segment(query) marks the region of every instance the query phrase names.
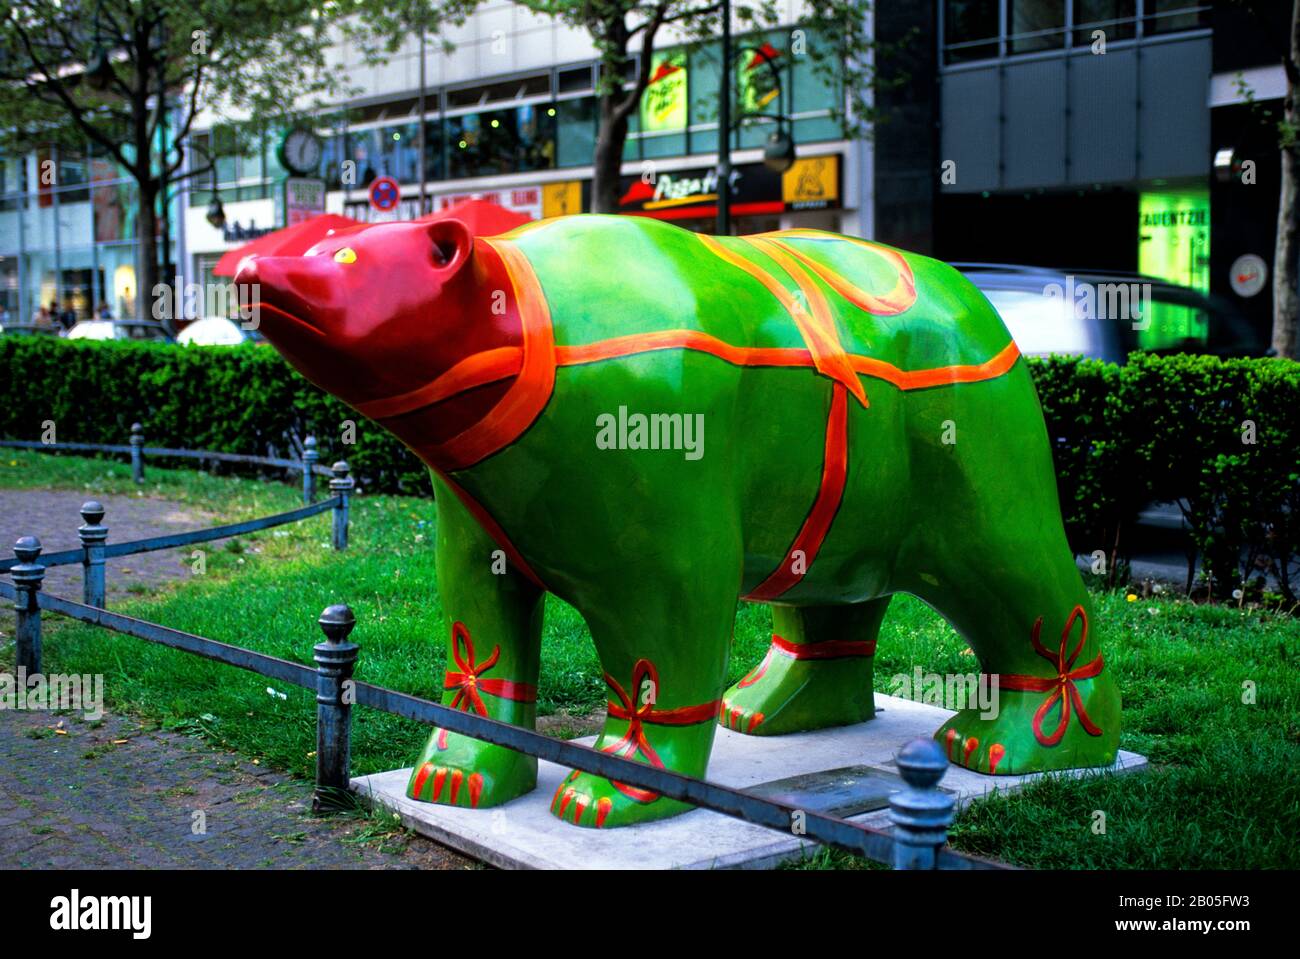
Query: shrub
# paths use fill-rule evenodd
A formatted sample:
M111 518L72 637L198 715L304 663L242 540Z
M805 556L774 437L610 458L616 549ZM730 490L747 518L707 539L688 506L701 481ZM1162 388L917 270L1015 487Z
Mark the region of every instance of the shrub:
M1271 571L1287 601L1296 602L1294 582L1300 553L1300 362L1271 358L1223 360L1215 357L1178 354L1163 356L1138 353L1123 367L1059 356L1030 362L1053 444L1062 509L1073 549L1088 553L1115 541L1117 559L1128 555L1123 531L1150 500L1177 503L1189 531L1188 588L1199 555L1212 592L1221 599L1246 586L1250 576Z
M0 412L0 436L37 440L47 419L55 422L59 442L126 443L132 422L141 422L147 445L296 458L307 435L316 435L323 464L345 458L367 490L416 493L429 490L427 470L395 437L304 380L273 349L254 346L191 347L154 343L72 341L30 336L4 336L0 338L0 380L9 395ZM355 445L342 443L343 424L355 422Z

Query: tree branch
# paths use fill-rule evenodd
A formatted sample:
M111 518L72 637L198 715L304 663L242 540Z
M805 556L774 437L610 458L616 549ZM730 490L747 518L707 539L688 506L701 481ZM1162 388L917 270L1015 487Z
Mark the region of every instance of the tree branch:
M27 32L17 20L12 20L11 26L17 34L34 68L33 72L41 75L44 79L43 88L53 92L72 118L75 124L89 139L102 147L125 167L131 169L120 144L106 136L85 118L83 107L73 99L60 78L49 70L37 53ZM36 85L28 81L25 86L30 89Z

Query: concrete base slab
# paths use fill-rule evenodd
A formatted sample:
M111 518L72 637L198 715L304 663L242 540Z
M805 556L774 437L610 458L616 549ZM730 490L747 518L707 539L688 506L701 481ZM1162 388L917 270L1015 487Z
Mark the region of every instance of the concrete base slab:
M412 770L402 769L352 779L351 787L360 797L400 816L407 828L500 868L580 869L765 868L811 853L819 845L803 837L788 836L701 808L661 822L603 831L559 822L549 811L553 793L570 770L545 761L539 763L538 786L533 792L492 810L477 810L411 801L404 794ZM752 737L719 728L707 774L711 782L746 789L853 766L896 776L895 755L908 740L931 735L952 713L940 708L877 694L877 718L854 726L775 737ZM1045 774L991 777L951 765L940 785L956 794L959 806L992 792L1008 793ZM1121 751L1114 766L1101 772L1133 772L1147 767L1146 757ZM877 828L888 828L887 809L881 808L851 818ZM767 794L788 793L789 782L760 790ZM1099 771L1081 770L1056 775L1085 776ZM593 737L577 741L590 745Z

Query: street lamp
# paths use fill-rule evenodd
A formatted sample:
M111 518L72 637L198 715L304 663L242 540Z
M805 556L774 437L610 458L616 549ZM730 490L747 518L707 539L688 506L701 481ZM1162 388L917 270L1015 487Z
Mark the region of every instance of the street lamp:
M206 219L214 229L222 229L226 222L226 216L223 205L218 193L215 192L215 184L214 189L213 197L207 209L206 215Z
M763 161L765 166L774 172L783 173L792 167L796 158L793 138L782 127L770 134L765 145Z

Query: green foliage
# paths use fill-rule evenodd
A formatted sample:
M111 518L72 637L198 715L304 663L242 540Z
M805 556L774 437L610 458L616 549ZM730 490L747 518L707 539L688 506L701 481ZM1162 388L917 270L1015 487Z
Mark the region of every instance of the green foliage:
M0 337L0 381L12 386L0 417L0 434L7 438L40 439L44 420L54 421L58 442L127 443L132 422L141 422L147 445L273 456L296 456L305 437L316 435L322 464L345 458L366 490L426 493L429 489L427 470L395 437L306 381L270 348L252 346L196 348L156 343L66 341L41 337ZM346 422L355 422L355 444L343 443Z
M1293 580L1300 557L1300 470L1300 363L1282 359L1222 359L1207 356L1135 354L1124 367L1060 356L1030 362L1052 441L1062 507L1072 548L1085 554L1099 549L1125 556L1125 531L1149 501L1175 502L1183 513L1195 552L1201 556L1215 596L1226 597L1254 574L1271 570L1288 602L1296 602Z
M1115 365L1077 357L1053 357L1049 360L1031 360L1031 367L1053 450L1062 514L1069 542L1076 553L1106 552L1108 570L1116 569L1115 554L1122 532L1149 500L1149 483L1133 469L1133 448L1123 429L1124 412L1119 393L1119 368Z

